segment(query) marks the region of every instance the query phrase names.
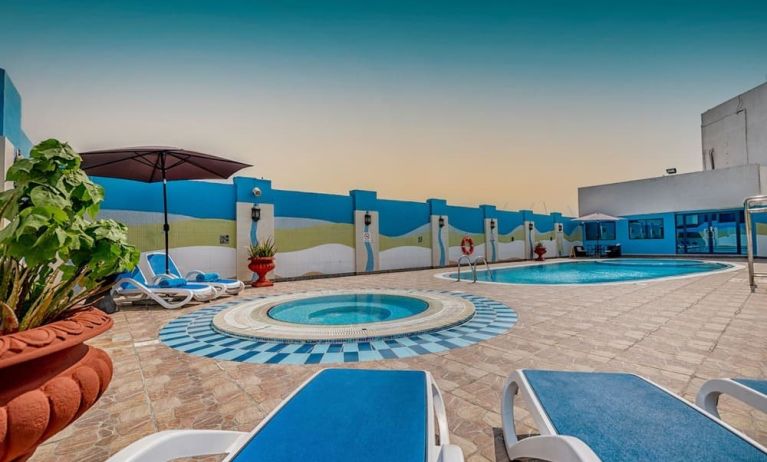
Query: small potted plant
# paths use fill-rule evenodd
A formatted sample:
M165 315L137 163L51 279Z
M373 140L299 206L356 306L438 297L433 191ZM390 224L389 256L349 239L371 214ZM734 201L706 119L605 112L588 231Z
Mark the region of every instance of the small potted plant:
M547 253L547 249L546 248L542 242L537 242L537 243L534 249L534 253L538 256L535 261L544 261L543 255Z
M274 260L274 256L276 252L276 247L271 237L257 244L251 244L248 249L249 253L249 263L248 268L258 275L258 279L250 283L254 287L268 287L273 286L273 283L267 279L267 274L275 268Z
M14 181L14 188L0 193L0 219L5 224L0 231L0 378L0 462L28 460L40 444L67 426L93 405L105 391L112 378L112 364L107 352L83 343L112 327L112 318L92 306L111 285L116 273L132 269L138 260L138 250L126 244L127 232L124 226L111 220L92 220L103 198L103 189L92 182L80 168L80 157L67 145L55 140L48 140L33 147L29 158L17 160L7 171L7 181Z

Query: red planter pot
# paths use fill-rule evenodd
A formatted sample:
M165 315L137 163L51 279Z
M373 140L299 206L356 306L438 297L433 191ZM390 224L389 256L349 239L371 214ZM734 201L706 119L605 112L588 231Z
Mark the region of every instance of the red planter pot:
M73 313L66 319L25 331L0 337L0 434L0 462L20 462L29 458L40 444L66 427L92 406L102 395L111 381L113 372L112 363L105 351L85 345L83 342L100 334L112 327L113 321L109 316L93 307Z
M274 257L254 257L250 259L248 267L249 269L258 275L258 279L250 283L254 287L268 287L273 286L273 282L269 281L266 275L275 268Z
M544 261L543 255L547 252L546 248L544 247L535 247L534 250L535 254L539 257L535 260L537 261Z

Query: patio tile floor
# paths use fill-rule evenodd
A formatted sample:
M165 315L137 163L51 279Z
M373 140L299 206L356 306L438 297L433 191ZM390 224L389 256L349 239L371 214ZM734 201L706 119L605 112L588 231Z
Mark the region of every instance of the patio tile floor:
M512 370L521 367L635 372L651 379L692 401L704 379L731 376L767 377L767 284L751 294L745 270L684 279L631 284L570 287L512 286L450 282L432 277L440 270L419 271L278 283L272 289L247 290L245 296L331 288L388 288L459 290L497 300L513 308L519 315L518 323L505 334L462 348L406 358L333 365L339 367L430 370L445 395L452 440L463 448L467 462L506 461L500 429L499 401L504 378ZM251 430L276 405L311 374L329 365L255 364L212 359L186 354L157 342L159 330L170 320L200 309L200 305L173 311L152 307L129 307L114 315L115 327L91 343L110 352L115 368L113 381L104 397L78 421L38 449L31 462L69 460L100 461L143 436L164 429L195 428ZM767 445L767 416L724 397L720 402L721 417L761 443ZM523 419L519 433L535 433L523 407L517 413Z

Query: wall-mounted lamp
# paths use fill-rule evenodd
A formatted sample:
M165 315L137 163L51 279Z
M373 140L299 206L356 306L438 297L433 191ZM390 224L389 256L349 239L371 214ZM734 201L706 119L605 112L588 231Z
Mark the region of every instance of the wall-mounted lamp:
M372 217L370 213L368 212L366 212L364 216L364 222L365 226L370 226L372 222Z
M445 218L442 216L440 216L438 220L438 224L439 228L443 228L445 225Z
M534 228L534 223L530 222L528 225L528 228L531 232Z
M251 209L251 217L254 222L258 222L260 220L261 216L261 210L259 206L255 204L254 204Z
M560 224L558 224L558 232L562 232L563 230L563 226L560 222Z
M490 223L490 229L493 230L495 229L496 225L495 220L491 220Z

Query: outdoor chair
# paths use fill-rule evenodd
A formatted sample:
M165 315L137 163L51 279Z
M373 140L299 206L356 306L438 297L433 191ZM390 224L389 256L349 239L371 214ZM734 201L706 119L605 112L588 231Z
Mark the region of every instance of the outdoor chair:
M153 462L205 455L228 454L223 461L316 462L400 462L413 461L436 462L460 462L464 460L460 447L450 444L443 399L429 372L413 370L400 371L345 369L325 369L315 374L288 397L251 432L211 430L175 430L163 431L138 440L110 458L108 462Z
M531 458L553 461L613 461L630 462L662 461L666 462L699 461L767 461L767 449L709 413L645 378L626 373L551 371L524 369L513 372L505 383L501 400L502 425L507 453L510 459ZM518 440L514 423L514 398L518 393L522 394L541 434Z
M184 279L191 282L203 283L213 286L220 294L237 295L244 289L244 283L238 280L221 278L218 273L208 273L198 270L194 270L183 276L178 267L168 254L168 275L172 277ZM165 262L166 254L163 252L151 252L146 255L148 266L154 275L160 275L165 273Z
M609 258L617 258L622 256L622 253L621 244L613 244L615 245L610 245L606 247L605 257Z
M110 292L113 298L120 297L129 301L152 300L167 309L174 309L182 307L193 300L200 302L208 301L216 297L218 293L212 285L197 283L190 283L161 276L156 277L149 283L140 268L137 265L131 273L124 273L118 276Z
M580 245L577 245L572 247L571 253L571 257L584 257L588 256L588 255L584 247Z

